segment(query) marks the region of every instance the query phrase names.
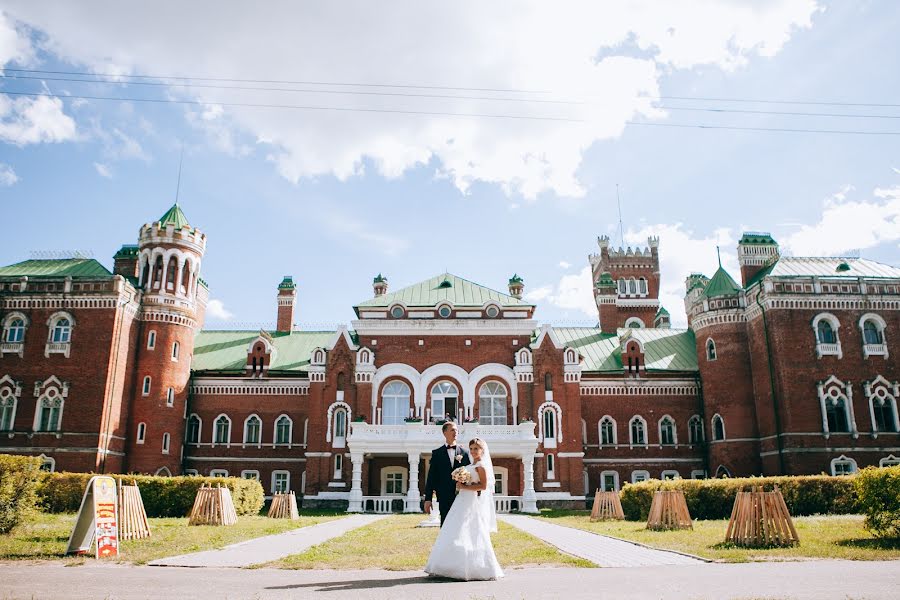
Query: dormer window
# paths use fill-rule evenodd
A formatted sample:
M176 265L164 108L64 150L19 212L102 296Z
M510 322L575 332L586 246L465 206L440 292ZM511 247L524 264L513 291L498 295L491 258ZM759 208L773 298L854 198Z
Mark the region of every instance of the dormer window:
M442 318L449 318L452 313L451 307L447 305L443 305L438 308L438 315Z
M500 312L499 308L495 305L490 305L486 308L485 313L488 318L496 318Z
M399 319L405 317L405 309L400 305L394 305L390 310L390 314L392 318Z

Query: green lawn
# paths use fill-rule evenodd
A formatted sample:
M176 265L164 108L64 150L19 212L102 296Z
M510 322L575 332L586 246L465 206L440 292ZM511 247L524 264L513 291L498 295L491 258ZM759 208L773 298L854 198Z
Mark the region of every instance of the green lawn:
M693 530L671 531L650 531L645 528L645 522L625 521L590 522L589 513L580 511L542 511L541 517L560 525L570 526L659 548L673 550L725 562L738 562L780 560L797 560L813 558L829 558L853 560L877 560L900 559L900 540L887 541L875 538L864 529L862 515L848 515L797 517L793 518L800 540L800 547L786 548L747 549L724 543L728 520L695 521Z
M142 564L158 558L217 548L252 538L279 533L337 518L341 516L333 513L302 515L299 521L271 519L261 516L240 516L236 525L219 527L211 526L188 526L188 518L150 518L151 538L122 542L119 562ZM28 560L60 559L72 564L77 564L84 561L84 557L63 557L76 514L46 514L40 513L30 522L21 526L9 535L0 535L0 560Z
M293 569L345 569L378 568L390 570L420 570L424 567L439 530L435 528L416 528L425 515L393 515L312 548L304 553L290 556L264 566ZM506 568L527 565L570 567L594 567L592 563L563 553L530 535L501 522L497 534L492 534L492 540L497 557L502 567Z

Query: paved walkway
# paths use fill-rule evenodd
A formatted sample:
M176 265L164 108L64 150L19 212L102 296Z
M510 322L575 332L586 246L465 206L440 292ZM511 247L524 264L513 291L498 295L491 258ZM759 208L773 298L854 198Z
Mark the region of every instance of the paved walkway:
M245 567L277 560L286 556L303 552L313 546L320 544L354 529L373 523L387 515L367 515L359 514L300 528L284 533L252 539L218 549L160 559L150 562L149 566L192 567Z
M670 565L690 565L703 564L704 561L677 553L653 549L575 528L555 524L547 520L518 515L497 515L500 519L558 548L564 552L590 561L601 567L640 567Z
M423 572L395 572L379 570L350 570L207 569L200 573L192 569L98 565L92 560L76 568L48 562L29 564L17 561L0 564L0 598L7 600L173 600L283 600L299 598L317 600L409 600L491 598L498 600L590 600L626 598L630 600L718 600L742 599L815 600L821 599L896 600L900 582L900 562L827 561L780 562L649 567L625 573L619 569L531 568L506 570L506 577L499 581L458 582L426 577Z

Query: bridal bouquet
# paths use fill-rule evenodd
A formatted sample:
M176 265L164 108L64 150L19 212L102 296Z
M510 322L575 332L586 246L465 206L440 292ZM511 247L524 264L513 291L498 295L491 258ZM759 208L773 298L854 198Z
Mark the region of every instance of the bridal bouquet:
M465 484L472 483L472 476L470 472L464 467L460 467L451 472L451 478L455 481Z

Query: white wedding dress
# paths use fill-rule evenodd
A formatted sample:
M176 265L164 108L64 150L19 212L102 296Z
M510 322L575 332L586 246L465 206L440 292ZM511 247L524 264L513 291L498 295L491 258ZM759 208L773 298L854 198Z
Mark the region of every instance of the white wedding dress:
M425 570L428 574L462 580L493 580L503 577L503 572L497 560L490 538L491 531L496 531L496 518L494 509L493 492L489 487L479 496L475 491L461 490L454 501L442 527L429 557ZM472 473L473 482L478 482L478 474L476 468L481 465L490 476L493 469L487 461L480 461L465 468ZM486 480L493 481L492 475Z

